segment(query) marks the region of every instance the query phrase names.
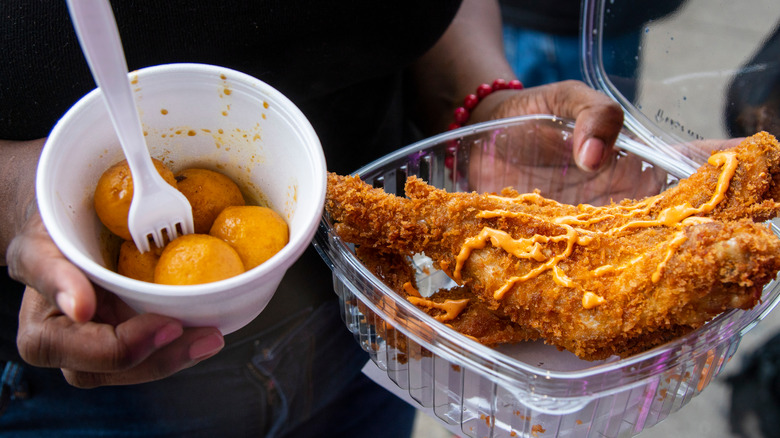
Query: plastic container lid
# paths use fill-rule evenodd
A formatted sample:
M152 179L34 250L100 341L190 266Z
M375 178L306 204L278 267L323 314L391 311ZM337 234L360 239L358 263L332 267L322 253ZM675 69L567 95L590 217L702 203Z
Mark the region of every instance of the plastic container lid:
M583 67L586 81L595 88L603 91L624 107L626 126L646 143L661 148L671 145L684 151L696 161L703 162L703 156L697 156L683 145L687 142L704 139L717 139L746 136L762 130L780 137L780 3L775 0L752 0L736 2L727 0L584 0L582 33Z

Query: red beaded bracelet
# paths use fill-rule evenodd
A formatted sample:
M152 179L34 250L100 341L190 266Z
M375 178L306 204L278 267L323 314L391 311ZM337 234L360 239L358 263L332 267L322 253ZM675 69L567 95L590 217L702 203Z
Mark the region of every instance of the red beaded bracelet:
M523 84L518 79L507 81L503 79L496 79L491 85L484 83L477 88L476 93L467 95L464 99L463 106L456 108L454 112L454 122L449 126L449 130L457 129L465 125L470 117L472 111L479 103L483 99L495 91L506 89L514 89L518 90L523 88Z

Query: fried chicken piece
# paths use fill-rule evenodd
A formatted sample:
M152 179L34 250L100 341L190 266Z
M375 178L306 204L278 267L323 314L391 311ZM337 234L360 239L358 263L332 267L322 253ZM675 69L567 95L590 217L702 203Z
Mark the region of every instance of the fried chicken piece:
M725 197L708 216L714 219L727 220L750 218L759 223L776 217L778 213L778 201L780 201L780 145L775 137L765 132L761 132L750 137L728 151L735 155L738 163L733 177L729 182L729 188ZM695 206L705 203L715 190L721 173L721 168L710 164L704 164L698 171L664 194L666 204L673 205L686 201Z
M494 312L462 286L436 291L429 299L423 299L417 290L415 270L407 257L397 253L389 253L368 247L358 247L355 254L367 268L400 296L415 303L426 302L441 305L450 302L467 302L454 317L441 322L487 346L538 339L539 335L535 331L514 323L507 317ZM445 312L440 308L418 304L419 307L435 318L444 316ZM393 339L396 348L404 351L405 337L391 334L388 338ZM361 308L362 312L371 311L366 308ZM391 326L387 330L394 330ZM398 344L404 341L404 345Z
M356 244L409 255L423 252L495 313L540 334L546 341L588 360L601 359L615 354L625 356L653 347L700 326L718 314L733 308L749 309L759 301L763 286L775 277L780 266L780 241L765 225L754 223L776 216L779 209L780 147L773 137L763 132L745 140L737 147L714 155L696 174L663 193L640 201L627 201L602 207L564 205L535 194L519 194L508 188L501 196L471 193L448 193L430 186L412 176L406 186L407 200L364 185L358 178L330 175L326 207L341 238Z

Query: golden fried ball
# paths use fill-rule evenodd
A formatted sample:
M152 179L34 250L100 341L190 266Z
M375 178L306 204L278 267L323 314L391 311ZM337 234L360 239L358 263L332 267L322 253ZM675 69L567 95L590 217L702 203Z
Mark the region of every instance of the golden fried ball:
M133 195L133 187L132 176L127 161L123 160L107 169L101 176L97 184L94 195L94 206L97 214L102 223L113 233L125 240L132 240L128 227L128 215ZM153 159L155 167L164 180L174 187L177 186L173 173L161 160Z
M138 280L149 282L153 282L155 269L163 249L151 244L151 250L141 253L133 241L124 241L120 247L117 265L117 272L122 275Z
M154 272L154 282L159 284L176 285L192 285L213 282L229 278L242 273L245 271L243 264L239 255L229 244L213 236L202 234L187 234L179 237L168 244L162 252Z
M192 168L179 172L176 176L178 188L190 202L192 209L195 233L204 234L208 233L217 215L225 208L229 206L241 206L246 204L239 187L228 177L220 173L208 169Z
M287 224L282 217L270 208L255 206L226 207L217 217L209 233L227 242L238 252L247 270L254 268L269 259L286 245L289 239L289 232Z

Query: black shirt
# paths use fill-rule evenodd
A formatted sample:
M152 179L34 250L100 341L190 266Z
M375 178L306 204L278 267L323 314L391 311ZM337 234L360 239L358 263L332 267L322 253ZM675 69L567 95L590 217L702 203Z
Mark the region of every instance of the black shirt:
M403 137L403 70L435 43L452 19L461 0L398 0L391 2L352 0L264 0L242 1L158 0L124 0L112 2L130 70L171 62L197 62L224 66L255 76L277 88L299 106L319 134L330 170L346 174L410 141ZM3 52L0 64L0 139L25 140L45 137L58 119L74 103L95 86L75 36L64 1L26 0L5 0L0 3L0 46ZM15 337L21 288L4 274L0 275L0 361L15 353ZM295 288L306 288L311 299L334 296L327 266L310 253L306 257L311 267L298 273ZM274 311L273 301L260 318L272 319ZM304 298L288 306L305 305Z

